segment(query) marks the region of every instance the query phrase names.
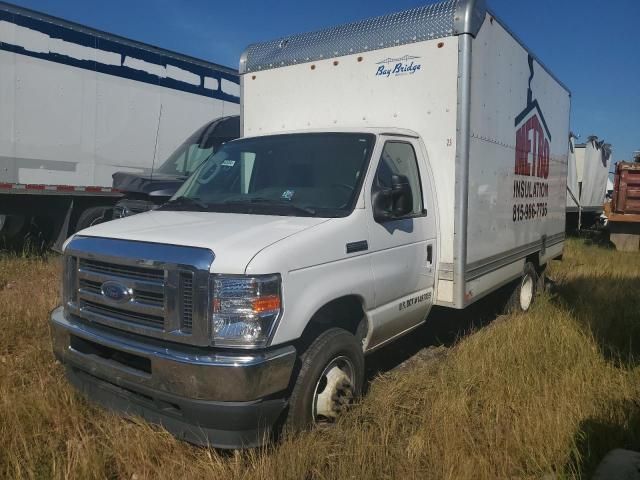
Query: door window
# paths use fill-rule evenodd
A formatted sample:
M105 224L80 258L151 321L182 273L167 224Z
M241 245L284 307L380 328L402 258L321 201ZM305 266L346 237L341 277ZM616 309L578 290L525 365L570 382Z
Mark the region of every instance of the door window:
M407 216L414 216L422 214L423 210L422 192L418 166L414 148L410 143L395 141L388 141L384 147L374 182L376 188L389 189L392 187L392 175L402 175L406 176L411 187L413 198L413 211Z

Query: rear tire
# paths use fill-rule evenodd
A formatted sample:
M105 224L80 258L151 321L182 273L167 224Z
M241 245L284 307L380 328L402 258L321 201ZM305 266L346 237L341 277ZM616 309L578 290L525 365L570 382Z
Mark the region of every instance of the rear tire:
M340 328L331 328L318 336L300 357L300 368L290 397L288 410L284 423L284 432L297 432L321 424L332 423L352 402L361 395L364 379L364 356L361 342L352 334Z
M547 287L546 276L546 265L543 265L541 268L537 269L538 280L537 285L537 292L535 293L539 294L546 291Z
M77 222L75 232L79 231L104 222L108 220L106 216L109 210L109 207L90 207L83 211L79 217Z
M19 215L2 215L2 221L0 221L0 247L14 247L21 244L29 228L32 218Z
M531 307L534 302L540 283L540 279L534 265L530 262L526 262L520 279L517 283L507 303L506 309L508 313L527 312Z

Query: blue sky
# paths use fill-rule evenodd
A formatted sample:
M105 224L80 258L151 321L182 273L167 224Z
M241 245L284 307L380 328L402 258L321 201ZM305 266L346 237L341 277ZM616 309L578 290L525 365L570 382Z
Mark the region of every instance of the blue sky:
M584 139L592 133L613 144L615 161L630 159L633 150L640 150L640 35L637 28L640 15L640 0L488 0L488 4L572 91L572 130ZM12 0L17 4L113 33L236 68L240 54L249 43L379 15L432 2L428 0L369 0L306 2L290 0L263 1L151 0L111 0L107 2L80 0Z

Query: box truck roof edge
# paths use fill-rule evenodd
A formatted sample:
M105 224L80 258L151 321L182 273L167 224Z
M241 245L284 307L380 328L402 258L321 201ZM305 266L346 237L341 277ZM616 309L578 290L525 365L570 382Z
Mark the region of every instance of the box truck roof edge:
M306 33L289 35L270 41L251 44L243 51L239 63L239 73L243 74L290 65L355 54L405 44L465 34L476 36L485 19L485 14L489 14L497 22L526 50L530 53L537 63L550 75L571 95L570 89L555 75L511 28L486 4L486 0L447 0L389 14ZM379 36L382 26L386 29ZM357 45L357 41L369 42Z

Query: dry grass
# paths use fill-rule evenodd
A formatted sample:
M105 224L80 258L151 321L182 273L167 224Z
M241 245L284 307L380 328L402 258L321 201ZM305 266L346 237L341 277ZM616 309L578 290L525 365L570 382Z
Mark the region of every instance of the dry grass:
M555 262L550 271L557 284L552 294L546 294L530 314L501 317L462 339L437 358L412 362L408 367L376 376L362 405L352 411L335 428L300 435L270 449L225 454L180 443L160 429L118 418L88 404L65 383L61 367L54 362L48 341L47 314L58 302L58 261L7 258L0 262L0 478L247 478L523 478L587 476L607 450L614 447L639 447L640 407L640 371L637 360L640 349L640 255L619 253L575 240L569 242L563 263Z

